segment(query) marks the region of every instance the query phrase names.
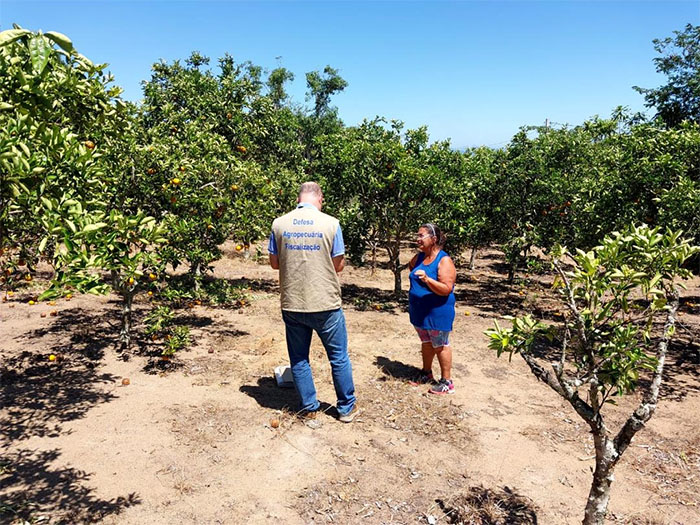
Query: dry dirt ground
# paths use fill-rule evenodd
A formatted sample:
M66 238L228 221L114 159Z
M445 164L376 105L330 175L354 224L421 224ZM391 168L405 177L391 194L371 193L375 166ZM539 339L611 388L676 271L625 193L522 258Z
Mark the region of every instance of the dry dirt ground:
M113 349L119 324L116 297L81 296L52 305L27 305L31 288L0 304L0 440L0 522L141 524L298 523L468 523L499 516L502 523L579 523L592 476L592 441L576 415L556 394L535 380L520 358L495 358L483 333L499 316L532 308L545 317L553 313L545 280L532 279L506 286L500 255L490 251L480 254L475 271L459 270L457 317L453 335L455 396L432 396L405 381L419 363L419 342L402 304L391 300L392 275L384 269L349 268L341 275L356 387L362 414L350 425L334 419L334 396L328 363L315 337L311 357L320 400L324 402L320 428L309 428L293 414L298 400L293 390L278 389L272 377L273 367L287 362L283 326L279 309L276 271L230 252L216 265L215 277L246 285L250 304L238 310L200 306L178 311L178 320L192 327L193 345L165 367L149 354L159 351L154 343L138 340L131 360L121 360ZM610 523L700 524L700 375L700 280L684 293L678 340L671 350L662 400L649 426L639 433L617 469L610 507ZM636 401L631 396L613 410L618 422ZM148 298L138 298L139 313L146 311ZM49 362L50 353L61 353L63 360ZM55 308L59 315L40 317Z

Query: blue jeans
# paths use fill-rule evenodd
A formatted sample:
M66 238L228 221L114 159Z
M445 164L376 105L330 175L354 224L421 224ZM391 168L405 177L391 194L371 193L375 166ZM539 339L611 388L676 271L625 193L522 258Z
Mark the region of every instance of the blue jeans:
M340 415L345 415L351 411L356 401L354 384L352 376L352 367L349 359L348 350L347 332L344 315L342 309L309 313L282 311L282 316L285 323L287 345L295 387L301 399L301 410L316 411L321 406L317 399L309 359L310 345L313 331L316 331L324 346L331 366L333 381L337 398L337 410Z

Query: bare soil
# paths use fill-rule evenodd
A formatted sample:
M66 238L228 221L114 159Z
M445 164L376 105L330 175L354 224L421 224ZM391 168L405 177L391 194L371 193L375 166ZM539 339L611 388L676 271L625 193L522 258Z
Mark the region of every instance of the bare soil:
M295 391L276 387L272 369L287 362L275 271L231 251L216 266L214 277L246 285L250 304L238 309L199 306L178 310L178 320L192 328L193 344L170 363L158 362L159 345L141 336L127 361L115 352L119 307L116 296L83 296L30 306L27 300L38 290L28 287L0 304L0 522L141 524L298 523L580 523L593 466L591 437L572 409L547 387L537 382L520 359L495 358L483 333L500 316L531 309L544 317L557 318L547 279L532 276L507 286L501 256L493 250L481 253L474 271L459 270L457 316L453 335L455 396L432 396L407 381L420 364L420 344L408 320L405 302L392 300L393 277L389 270L348 267L341 277L360 414L351 425L337 422L329 364L316 337L312 346L312 364L323 410L320 428L310 428L295 415L298 400ZM700 281L696 279L683 294L679 333L671 350L661 403L648 427L639 433L617 469L609 510L611 523L700 524ZM631 395L612 408L612 419L621 421L638 399ZM137 320L148 310L149 300L144 294L137 299Z

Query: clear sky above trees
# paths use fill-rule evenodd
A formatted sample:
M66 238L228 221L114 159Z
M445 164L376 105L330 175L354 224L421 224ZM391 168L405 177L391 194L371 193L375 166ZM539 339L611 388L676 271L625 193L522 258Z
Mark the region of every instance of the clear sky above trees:
M432 140L451 138L454 147L504 145L522 124L541 124L547 117L551 122L577 124L596 113L606 117L616 105L628 105L634 110L644 110L644 99L631 86L656 87L664 80L655 70L653 38L665 38L689 23L700 24L700 5L694 1L556 2L317 2L159 1L65 1L1 0L0 5L0 30L17 23L31 30L60 31L72 38L78 50L96 62L108 62L118 84L125 89L125 99L138 100L141 96L140 81L150 78L150 65L157 60L185 59L195 49L215 60L229 51L237 60L249 60L269 70L281 65L296 74L288 90L294 102L312 107L314 101L305 101L305 73L332 65L350 85L333 99L341 117L349 126L377 115L404 120L409 128L427 124Z

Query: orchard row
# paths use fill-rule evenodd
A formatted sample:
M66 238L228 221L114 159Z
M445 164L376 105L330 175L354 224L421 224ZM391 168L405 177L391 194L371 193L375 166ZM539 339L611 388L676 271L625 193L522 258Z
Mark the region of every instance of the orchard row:
M284 86L294 75L282 67L264 75L260 67L224 56L212 70L208 59L195 52L183 62L153 64L151 78L143 83L143 101L139 106L123 101L105 69L76 52L70 40L60 33L37 33L17 28L0 33L0 130L0 269L6 289L30 278L40 258L50 263L56 271L52 285L39 299L48 299L71 291L99 293L111 289L122 296L124 307L122 345L128 346L132 298L139 292L152 289L164 277L166 266L185 265L196 288L212 263L221 257L220 246L227 238L246 246L267 236L272 219L292 206L300 181L317 179L326 191L327 210L341 218L349 256L359 265L382 248L388 254L397 292L401 285L400 243L423 222L437 222L448 234L448 248L453 254L494 243L503 249L514 273L534 246L547 250L558 244L584 249L594 247L607 233L633 224L644 223L683 230L692 240L700 241L700 127L687 122L673 128L618 109L610 119L595 119L571 128L524 127L503 149L476 148L458 152L447 142L430 142L427 129L404 130L400 122L376 118L352 127L344 125L329 101L348 85L332 67L305 75L313 108L307 110L289 102Z

